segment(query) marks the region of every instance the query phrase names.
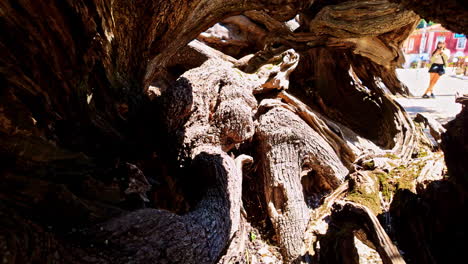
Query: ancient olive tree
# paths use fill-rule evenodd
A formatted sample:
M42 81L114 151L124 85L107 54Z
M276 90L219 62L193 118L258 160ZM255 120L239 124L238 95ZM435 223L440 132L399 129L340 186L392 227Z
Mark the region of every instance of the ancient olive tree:
M404 111L389 95L408 92L395 76L395 69L402 61L401 44L419 20L416 14L386 0L356 1L255 0L135 1L116 0L12 1L0 2L1 91L0 104L1 201L0 238L3 261L9 263L218 263L243 262L248 243L246 231L253 226L269 232L285 263L323 261L336 249L334 232L319 229L331 215L334 223L347 223L347 238L359 231L364 242L376 248L384 263L404 263L402 257L371 210L363 205L343 201L348 191L347 179L367 161L392 155L406 160L413 154L418 138L417 130ZM343 256L352 258L354 243L342 249ZM320 241L329 246L319 250Z

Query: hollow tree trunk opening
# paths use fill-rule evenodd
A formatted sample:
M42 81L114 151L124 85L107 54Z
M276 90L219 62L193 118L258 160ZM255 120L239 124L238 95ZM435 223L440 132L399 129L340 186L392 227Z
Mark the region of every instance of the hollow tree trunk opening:
M390 203L393 193L385 192L404 183L395 181L404 177L402 166L411 163L410 157L419 147L419 130L389 94L404 94L408 91L396 78L395 69L402 61L401 45L418 21L418 16L404 6L445 22L452 19L404 1L310 1L290 0L206 1L67 1L46 2L28 1L4 1L0 3L1 61L0 122L0 213L0 242L2 261L8 263L215 263L267 261L332 263L343 260L355 264L359 253L352 239L358 233L366 233L369 245L374 245L383 263L404 263L403 259L374 214L372 205ZM462 136L456 132L460 124L453 122L444 138L446 151L458 152ZM418 236L428 241L426 254L409 253L410 259L440 259L439 253L429 254L436 244L428 238L432 233L419 232ZM462 183L462 163L449 154L445 157L458 185ZM420 204L392 204L391 214L407 216L408 210L419 209ZM455 196L444 197L462 207L464 191L449 185ZM428 201L437 196L439 189L430 186L418 193ZM444 210L436 204L430 210L436 219ZM465 31L464 20L459 18L452 27ZM397 232L408 230L408 225L397 222ZM450 0L448 6L460 7L459 15L466 9ZM364 170L360 177L350 178L351 172ZM267 237L255 239L255 229ZM350 227L343 232L332 223ZM355 187L348 188L348 178L354 181Z

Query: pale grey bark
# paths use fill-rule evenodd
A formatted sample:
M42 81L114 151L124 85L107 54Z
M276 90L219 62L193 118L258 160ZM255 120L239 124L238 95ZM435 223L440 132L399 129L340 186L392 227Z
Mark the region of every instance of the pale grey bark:
M274 107L260 116L257 131L259 146L258 153L260 157L265 186L266 201L269 215L279 239L283 254L289 262L300 256L304 246L304 233L310 217L309 210L305 201L301 183L301 177L309 173L313 174L315 184L324 191L329 191L337 188L348 172L330 145L316 132L292 112L282 107Z

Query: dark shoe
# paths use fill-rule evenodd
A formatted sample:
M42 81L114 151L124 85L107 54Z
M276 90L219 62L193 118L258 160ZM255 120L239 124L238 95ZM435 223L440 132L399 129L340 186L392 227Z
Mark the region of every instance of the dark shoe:
M435 98L435 96L432 92L430 96L431 98Z
M425 94L421 97L424 98L430 98L429 95Z

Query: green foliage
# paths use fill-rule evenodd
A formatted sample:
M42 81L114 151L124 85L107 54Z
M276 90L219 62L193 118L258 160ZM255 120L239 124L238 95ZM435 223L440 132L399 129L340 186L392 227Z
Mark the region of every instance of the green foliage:
M414 186L414 181L418 176L425 162L419 162L417 163L413 163L407 166L402 165L395 168L388 173L381 171L374 171L372 174L378 182L378 189L382 194L383 199L389 202L398 189L407 189L412 190ZM348 194L347 199L349 200L366 206L372 210L376 214L382 213L381 203L379 195L379 192L367 193L363 190L355 189Z
M379 188L382 193L382 196L388 201L391 199L392 195L395 191L395 186L393 186L391 182L388 174L383 172L376 172L375 175L378 178L379 182Z
M395 160L399 159L400 158L396 155L391 153L388 153L384 156L387 158L389 158Z
M351 201L361 204L367 207L373 212L377 215L381 213L382 213L381 205L380 203L380 199L378 195L378 193L363 193L358 191L354 191L350 193L349 193L347 197L346 198Z
M363 189L355 187L348 195L346 198L351 201L364 205L370 209L377 215L381 213L382 213L381 205L379 196L378 191L373 192L371 193L367 192ZM378 182L376 181L376 186L372 189L377 190L378 190ZM370 176L374 176L375 175L370 174ZM374 177L373 177L375 181L376 179L375 177Z
M256 240L257 236L254 231L251 231L249 235L250 242L251 240L252 242Z
M428 152L424 150L418 152L418 156L416 157L420 158L428 156Z
M432 21L427 22L427 21L423 19L422 18L416 28L421 29L419 28L424 28L424 27L433 25L436 23Z
M412 166L400 166L392 170L389 174L390 177L394 179L396 189L407 189L412 190L414 186L414 181L418 176L420 172L421 168L420 164L412 164Z
M374 169L375 167L374 161L372 160L368 160L370 161L363 162L363 167L367 169Z
M428 23L423 19L421 19L417 26L418 29L422 28Z

